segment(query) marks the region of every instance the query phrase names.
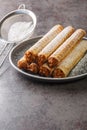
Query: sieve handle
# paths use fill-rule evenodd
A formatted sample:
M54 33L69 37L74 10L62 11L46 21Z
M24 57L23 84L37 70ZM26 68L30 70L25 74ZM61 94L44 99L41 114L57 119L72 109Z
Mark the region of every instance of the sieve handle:
M7 56L12 48L14 44L15 43L9 43L5 41L2 39L0 39L0 69L3 64Z
M25 4L20 4L22 5L19 5L18 9L20 10L21 9L25 9Z
M8 43L2 39L0 39L0 54L1 56L6 47Z

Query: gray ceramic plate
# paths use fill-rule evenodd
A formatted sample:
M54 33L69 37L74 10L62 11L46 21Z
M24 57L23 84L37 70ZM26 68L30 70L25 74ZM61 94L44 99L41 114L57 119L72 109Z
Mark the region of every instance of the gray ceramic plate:
M32 80L42 81L47 82L61 82L74 81L78 79L80 79L86 77L87 77L87 52L85 55L82 59L71 72L68 77L64 78L57 78L43 77L38 75L32 74L28 72L25 72L25 71L18 68L17 65L17 61L23 56L25 51L30 47L42 37L37 37L32 39L31 39L25 42L21 43L20 44L15 46L12 50L9 55L9 59L11 64L17 71L26 76L27 76ZM84 40L86 40L85 37Z

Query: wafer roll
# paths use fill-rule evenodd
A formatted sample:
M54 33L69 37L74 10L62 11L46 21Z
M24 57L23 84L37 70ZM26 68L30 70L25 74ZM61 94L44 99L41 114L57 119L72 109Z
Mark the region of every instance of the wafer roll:
M45 62L50 55L63 43L74 31L74 28L70 26L66 27L64 30L63 28L63 32L62 30L50 43L38 54L38 64L41 65Z
M18 60L17 64L18 68L23 69L27 69L27 64L28 64L24 55L20 60Z
M39 73L41 76L50 77L52 73L52 72L54 69L55 68L50 68L47 63L44 63L41 67L40 65Z
M50 67L53 67L60 63L68 54L68 52L69 54L76 45L77 44L80 42L83 37L84 35L85 37L86 32L85 31L81 29L77 29L63 44L48 58L48 63Z
M64 28L60 25L56 25L46 34L37 42L30 48L25 52L26 57L27 61L31 62L34 61L37 55L49 42L55 38L57 34L61 32L63 29Z
M70 72L74 67L81 59L83 57L87 50L87 41L84 40L82 41L78 44L76 46L72 51L72 52L68 54L70 55L67 55L67 57L54 69L53 74L52 74L54 78L62 78L68 76L68 75Z
M39 68L37 64L35 63L31 63L31 64L27 66L27 70L35 74L37 74L39 70Z

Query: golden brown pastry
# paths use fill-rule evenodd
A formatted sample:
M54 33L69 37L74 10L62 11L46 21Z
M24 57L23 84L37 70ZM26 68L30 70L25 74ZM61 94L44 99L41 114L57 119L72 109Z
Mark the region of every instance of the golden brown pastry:
M37 42L30 48L25 52L25 54L27 61L31 62L34 61L37 56L37 55L49 42L55 38L57 34L61 32L63 30L63 26L61 25L56 25L46 34Z
M72 50L76 45L77 44L78 44L85 35L87 33L82 29L77 29L63 44L48 58L48 63L50 67L53 67L60 63Z
M31 63L31 64L27 66L27 70L33 72L31 73L37 74L39 70L39 66L35 63Z
M48 57L62 44L74 31L74 28L71 26L69 26L65 28L64 27L63 31L61 31L48 45L44 48L43 48L42 52L41 50L39 54L38 52L38 64L41 65L46 61L47 61Z
M18 68L23 69L25 69L26 71L27 67L27 63L28 64L24 55L20 60L18 60L17 64Z
M85 40L83 40L78 44L77 45L69 54L68 56L67 54L67 57L54 69L53 74L52 74L54 78L62 78L68 76L68 75L70 72L74 67L81 59L83 57L87 50L87 41Z
M39 73L41 76L50 77L54 68L50 68L47 63L44 63L41 67L40 65Z

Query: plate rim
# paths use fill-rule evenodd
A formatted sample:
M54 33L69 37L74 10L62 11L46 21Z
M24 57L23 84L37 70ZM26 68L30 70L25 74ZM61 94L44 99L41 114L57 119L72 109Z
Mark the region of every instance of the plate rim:
M84 73L79 75L73 76L62 78L57 78L45 77L37 75L30 73L28 73L24 71L23 70L18 68L12 61L12 54L15 50L16 49L22 45L23 43L26 44L26 42L30 42L32 40L39 39L43 36L41 35L39 36L38 36L31 38L28 40L24 42L19 43L19 44L14 46L10 52L9 55L9 59L10 63L13 67L13 68L22 74L30 78L34 79L38 81L38 80L42 81L51 82L63 82L64 80L64 82L76 80L87 77L87 73ZM85 37L82 39L87 40Z

